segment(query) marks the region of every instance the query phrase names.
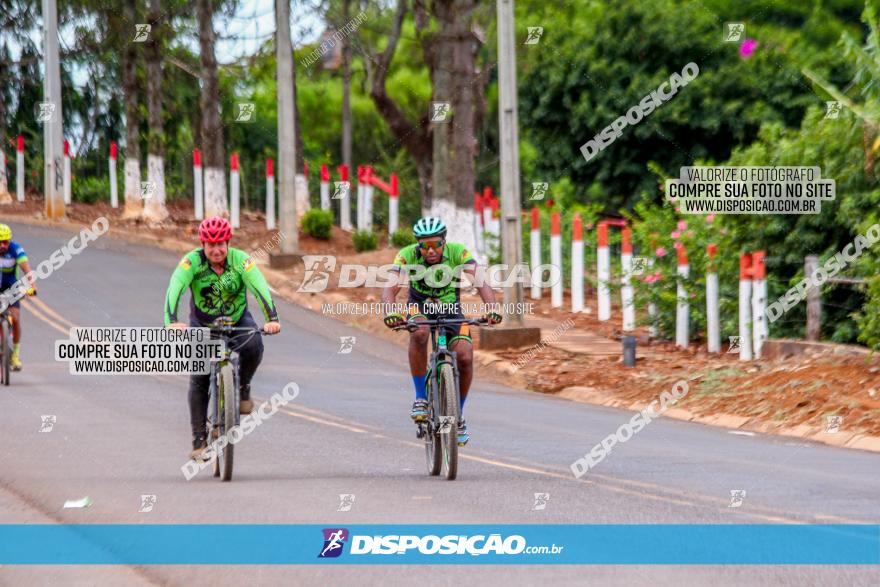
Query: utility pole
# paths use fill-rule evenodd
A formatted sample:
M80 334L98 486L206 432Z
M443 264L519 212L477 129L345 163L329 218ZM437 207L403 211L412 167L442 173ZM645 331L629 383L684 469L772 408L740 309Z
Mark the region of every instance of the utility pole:
M521 239L520 174L518 144L518 132L516 62L514 39L514 9L513 0L497 0L498 17L499 123L500 151L502 239L502 258L510 272L521 263ZM523 285L517 281L513 286L504 288L503 299L506 307L510 308L510 304L523 304ZM508 313L510 325L520 327L524 325L522 312Z
M279 208L279 230L285 236L280 242L281 253L270 258L271 265L277 267L291 267L299 258L295 188L295 170L296 156L293 73L293 53L290 34L290 0L276 0L276 70L278 113L278 186Z
M351 47L349 36L345 35L342 41L343 69L343 95L342 128L342 155L343 163L349 170L353 169L352 164L352 116L350 99L351 81ZM351 229L351 199L350 188L340 201L340 226L344 229ZM349 5L351 0L343 0L342 7L342 16L343 28L349 23Z
M44 185L45 213L47 218L59 219L65 217L65 208L63 196L63 161L62 157L63 147L62 111L56 0L42 0L43 22L43 45L45 70L44 77L44 102L40 104L37 113L38 119L43 125L44 155Z

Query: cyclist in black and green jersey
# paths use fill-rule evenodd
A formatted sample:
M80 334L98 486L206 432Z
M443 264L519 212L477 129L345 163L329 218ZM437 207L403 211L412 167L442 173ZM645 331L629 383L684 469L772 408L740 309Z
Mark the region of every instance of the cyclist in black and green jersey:
M203 246L185 255L172 275L165 299L165 326L184 329L188 325L178 320L178 307L180 299L186 288L191 291L189 327L205 327L221 315L235 320L235 326L257 328L256 324L247 307L247 290L251 291L263 312L266 322L263 329L269 335L280 331L281 327L267 282L255 263L246 252L228 246L233 233L228 221L220 216L203 220L199 228L199 236ZM209 375L191 375L188 396L193 439L193 450L190 454L191 458L198 459L207 446L206 416L209 399ZM258 334L231 342L230 347L238 352L240 357L240 410L242 414L250 414L254 406L250 398L250 382L262 358L263 346L262 337Z
M461 276L467 275L475 282L477 263L465 245L446 241L447 228L440 218L425 217L415 223L413 230L418 242L405 247L398 252L393 263L398 273L405 267L414 269L409 284L408 306L417 309L408 313L412 319L435 319L439 316L463 318L460 303ZM428 327L421 327L410 335L409 360L416 396L411 413L412 419L417 422L427 418L426 379L429 332ZM450 349L456 352L460 383L461 414L473 376L473 349L468 324L444 326ZM393 304L400 289L400 280L392 280L383 291L382 301L387 304ZM483 281L476 286L484 304L493 305L497 302L492 288ZM407 319L402 313L392 312L385 316L384 323L392 329L403 325ZM470 440L466 423L463 417L458 424L458 444L463 446ZM489 311L484 315L490 324L499 324L503 318L497 311ZM426 270L420 279L416 270L420 265ZM450 268L440 268L443 264Z

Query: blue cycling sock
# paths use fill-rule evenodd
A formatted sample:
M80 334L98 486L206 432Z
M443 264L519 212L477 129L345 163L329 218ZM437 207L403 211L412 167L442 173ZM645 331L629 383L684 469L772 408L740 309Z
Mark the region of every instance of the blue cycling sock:
M464 396L460 396L460 416L463 416L463 410L465 403L466 398Z
M426 391L426 375L413 375L412 378L415 389L416 399L427 400Z

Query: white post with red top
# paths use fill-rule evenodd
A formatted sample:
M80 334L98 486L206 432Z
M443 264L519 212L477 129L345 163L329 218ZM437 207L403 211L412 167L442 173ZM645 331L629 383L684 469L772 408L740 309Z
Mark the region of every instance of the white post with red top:
M765 266L765 251L754 251L752 255L752 331L754 359L761 359L763 343L767 336L767 326L765 313L767 292L766 291Z
M330 175L328 165L322 164L320 172L320 194L321 210L330 210L331 206L329 188Z
M622 237L621 252L621 265L622 275L621 282L622 286L621 291L621 297L623 320L623 332L635 330L635 309L633 295L633 289L631 282L633 267L633 254L631 229L627 226L623 226L621 232Z
M531 271L531 298L537 300L541 299L541 275L535 270L542 264L541 257L541 241L540 218L540 212L537 207L533 207L531 213L530 253Z
M70 204L72 195L71 191L71 165L69 141L66 138L63 143L64 162L63 165L63 195L65 204Z
M752 295L751 256L748 252L741 255L740 264L739 305L739 326L740 360L749 361L753 358L752 351L751 328L751 299Z
M275 199L274 170L274 162L272 158L267 158L266 163L266 226L268 230L272 230L276 228L276 215L275 210L276 206Z
M341 191L341 197L339 198L340 212L340 225L343 230L351 230L352 226L351 221L350 198L349 170L347 165L343 164L336 168L340 175L340 182L347 184L347 188Z
M201 157L201 153L199 149L193 149L194 192L194 215L196 220L204 220L203 173Z
M584 274L584 250L582 221L579 214L575 214L573 219L572 230L571 271L571 312L575 313L584 311L584 290L583 286Z
M491 188L485 187L483 191L482 205L482 209L484 230L490 234L494 234L492 227L492 199Z
M561 227L560 214L555 211L551 216L551 225L550 248L551 264L558 268L560 273L560 278L554 281L551 286L551 307L562 307L563 303L562 261L561 242Z
M609 284L611 275L610 266L610 254L608 242L608 224L604 222L599 222L597 229L597 237L598 241L597 252L597 286L598 308L598 319L605 322L611 318L611 301Z
M365 184L364 188L365 212L365 229L372 232L373 206L373 196L374 188L371 184L371 180L373 175L373 166L365 166Z
M684 283L689 277L689 266L685 247L682 245L678 250L678 263L677 274L679 278L677 282L676 327L676 346L687 349L689 341L689 304L688 295Z
M109 166L110 196L112 209L118 208L118 195L117 172L117 163L118 149L116 141L110 143Z
M25 175L24 152L24 139L22 135L18 135L17 140L17 157L16 161L17 167L17 181L16 192L18 202L23 202L25 197Z
M356 222L358 230L364 230L364 223L363 214L365 205L364 204L364 166L358 164L357 169L357 199Z
M707 246L707 255L708 261L706 279L706 300L707 322L707 350L711 353L720 353L720 322L719 299L719 289L717 269L715 265L715 258L717 251L717 247L714 243Z
M391 189L389 195L388 203L389 207L389 217L388 224L389 236L393 234L398 228L399 193L398 178L396 174L392 173L390 176L390 185Z
M230 157L230 199L230 223L233 228L240 228L240 180L238 155L234 152Z

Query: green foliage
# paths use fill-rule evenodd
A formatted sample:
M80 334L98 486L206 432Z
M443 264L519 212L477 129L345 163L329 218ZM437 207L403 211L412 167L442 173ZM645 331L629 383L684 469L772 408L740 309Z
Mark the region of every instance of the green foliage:
M71 195L74 202L84 203L109 202L110 198L110 183L108 177L85 177L80 179L76 179L72 184L71 191Z
M397 229L391 236L391 242L395 247L402 248L406 246L417 242L415 237L409 229Z
M353 233L353 243L356 251L361 252L373 250L377 249L379 240L377 235L371 231L363 230L358 230Z
M301 222L301 226L304 233L318 239L326 240L330 239L333 220L333 214L329 211L318 209L311 209L302 216Z

